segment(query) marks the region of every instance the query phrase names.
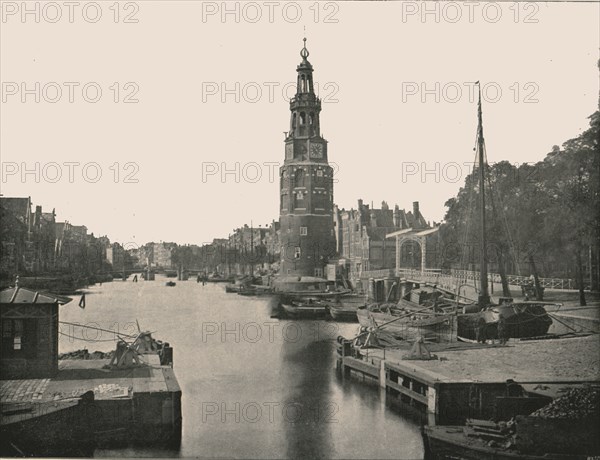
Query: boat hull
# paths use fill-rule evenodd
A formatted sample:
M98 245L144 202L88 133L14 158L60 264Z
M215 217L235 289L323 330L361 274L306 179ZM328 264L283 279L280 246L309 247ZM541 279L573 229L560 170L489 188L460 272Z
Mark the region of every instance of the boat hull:
M241 290L237 293L240 295L247 296L270 296L274 294L273 290L269 287L260 285L251 285Z
M357 310L357 316L360 324L365 327L382 326L382 329L388 332L394 336L406 340L415 340L421 337L425 340L439 342L453 342L457 340L456 334L457 330L456 315L432 315L428 317L414 318L410 316L402 317L393 314L370 311L364 307Z
M322 318L328 316L328 310L327 306L320 304L311 305L300 302L295 302L282 302L281 305L287 316L294 318Z
M498 338L498 322L499 314L503 315L505 319L505 338L523 338L543 336L547 333L552 323L552 321L541 304L534 304L526 303L520 304L519 303L495 306L476 313L459 314L457 318L458 320L458 336L473 340L478 339L478 329L481 322L485 322L485 338L492 339Z
M0 426L0 456L21 456L54 457L67 456L88 457L92 455L96 446L94 431L90 416L94 409L92 392L91 395L85 395L80 400L55 403L53 401L33 404L29 412L18 414L8 415L7 408L3 404L3 411L2 422Z
M337 321L352 322L358 322L358 318L357 313L358 308L347 307L329 306L329 313L332 318Z
M519 459L524 460L581 460L586 459L586 456L578 455L555 455L549 454L541 455L530 455L514 450L492 447L485 442L475 438L471 438L465 435L463 431L464 427L454 426L425 426L423 429L423 438L425 450L425 460L438 460L451 459L474 460L515 460Z
M359 307L366 305L365 297L354 294L346 294L348 295L343 295L327 300L329 307L329 313L332 318L337 321L354 322L358 322L357 311Z

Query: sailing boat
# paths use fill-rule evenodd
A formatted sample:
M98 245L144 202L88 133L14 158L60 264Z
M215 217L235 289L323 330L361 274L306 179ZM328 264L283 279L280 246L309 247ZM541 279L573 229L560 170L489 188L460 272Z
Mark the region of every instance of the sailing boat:
M431 342L455 342L457 338L457 319L455 314L438 313L429 307L413 308L408 309L399 304L389 303L376 304L359 307L356 314L362 327L373 327L387 331L393 336L406 340L415 340L422 338Z
M485 166L485 143L483 133L481 94L479 89L477 144L476 147L479 165L480 215L480 278L478 298L476 304L466 304L458 294L453 295L443 290L433 287L440 296L433 296L433 302L429 301L423 304L413 302L407 298L401 299L397 304L391 303L373 304L358 308L357 315L361 326L369 327L374 319L378 323L388 323L387 330L399 337L410 340L420 335L436 341L445 342L461 339L482 341L499 338L498 324L502 322L504 338L518 338L542 336L546 334L552 322L544 307L547 302L515 302L510 298L503 298L499 305L492 304L488 288L486 217Z
M386 302L359 306L356 312L361 327L381 329L385 327L385 331L395 337L405 340L416 340L420 338L436 342L455 342L457 338L457 326L456 309L449 313L438 307L437 302L432 305L421 305L402 298L396 303L388 301L392 291L391 289Z
M483 341L489 338L499 338L499 323L503 322L503 338L519 338L540 336L546 334L552 322L544 307L545 302L513 302L512 298L502 298L499 305L492 304L488 288L488 267L486 221L486 199L485 176L486 166L485 143L483 132L481 90L479 86L478 116L477 145L479 183L480 215L480 279L477 305L480 311L469 313L458 314L458 336L468 339Z

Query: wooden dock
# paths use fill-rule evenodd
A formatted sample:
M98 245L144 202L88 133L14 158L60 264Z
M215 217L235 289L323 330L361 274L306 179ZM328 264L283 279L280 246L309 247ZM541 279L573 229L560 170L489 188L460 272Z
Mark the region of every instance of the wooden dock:
M594 335L589 337L532 341L510 341L507 346L482 348L478 347L449 350L436 352L438 359L426 360L407 360L407 350L370 348L358 351L347 343L339 344L337 368L346 376L350 375L373 382L386 389L388 395L414 407L426 416L429 425L444 425L463 424L467 418L488 419L499 413L505 413L514 401L507 397L507 380L512 379L519 383L531 397L526 403L531 405L520 410L535 409L552 398L561 387L600 383L600 364L598 360L599 337Z

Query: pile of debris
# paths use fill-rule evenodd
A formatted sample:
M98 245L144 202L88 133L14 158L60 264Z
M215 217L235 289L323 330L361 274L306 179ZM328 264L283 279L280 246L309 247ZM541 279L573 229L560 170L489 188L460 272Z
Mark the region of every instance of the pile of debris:
M107 352L95 351L93 353L89 353L87 349L83 349L70 352L64 353L59 354L59 360L82 360L105 359L109 359L113 357L114 351Z
M516 445L523 452L535 454L541 454L548 453L594 457L600 455L600 439L597 435L600 430L600 388L597 386L574 387L565 391L563 395L526 417L517 416Z
M568 389L563 396L559 397L549 404L532 413L531 416L546 419L555 419L578 420L584 419L588 417L597 417L600 412L600 387L596 387L588 386L589 387L574 388Z

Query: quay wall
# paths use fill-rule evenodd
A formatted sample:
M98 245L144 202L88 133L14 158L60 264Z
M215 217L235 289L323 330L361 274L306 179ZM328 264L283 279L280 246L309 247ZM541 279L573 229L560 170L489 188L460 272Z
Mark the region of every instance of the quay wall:
M338 339L338 368L344 376L357 375L366 380L377 382L391 399L408 405L425 415L429 425L461 425L468 418L489 419L493 417L506 420L518 415L526 415L549 403L553 396L542 392L529 393L527 398L508 396L506 379L515 379L519 384L546 387L554 385L583 385L597 382L597 377L593 377L593 366L581 368L583 358L598 344L595 337L560 339L554 344L545 340L534 343L522 342L509 347L441 352L445 355L440 360L428 361L402 359L402 352L374 348L357 352L349 341ZM547 360L547 355L556 356L556 348L573 357L559 362ZM499 358L499 353L510 355L510 359ZM580 372L570 371L575 364Z

